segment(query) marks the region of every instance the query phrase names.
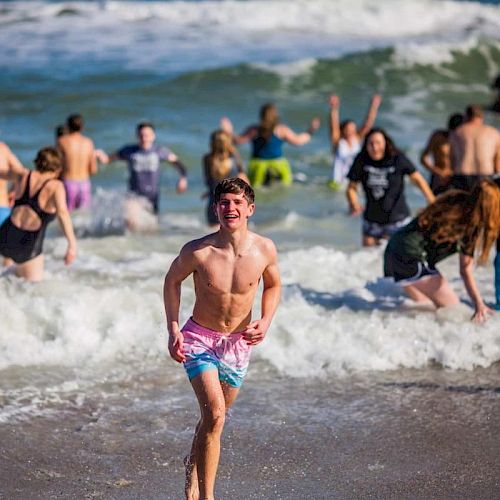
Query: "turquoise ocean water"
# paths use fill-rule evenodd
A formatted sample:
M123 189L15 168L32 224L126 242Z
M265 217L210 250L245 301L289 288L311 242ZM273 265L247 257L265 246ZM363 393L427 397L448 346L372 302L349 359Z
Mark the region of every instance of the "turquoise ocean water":
M328 95L334 92L341 96L341 117L362 121L373 91L384 95L377 121L415 162L431 130L445 125L448 115L472 103L489 104L494 98L489 84L500 71L500 8L497 2L466 2L451 0L376 0L110 1L32 1L0 2L0 136L28 167L38 148L53 143L54 127L75 111L86 117L86 131L98 147L110 152L134 140L135 124L146 119L156 123L158 141L172 148L188 166L189 191L181 196L175 195L175 170L164 166L159 234L133 235L124 232L121 204L125 193L126 171L118 162L103 168L93 180L94 202L93 214L76 214L75 221L79 236L79 258L70 269L61 265L65 245L55 224L46 242L47 280L36 287L9 277L0 278L0 422L16 423L37 415L51 415L68 405L84 405L88 397L105 398L113 384L131 384L135 375L151 372L178 390L186 383L181 371L166 358L164 321L160 294L164 273L184 242L205 233L201 156L207 151L209 135L222 116L229 116L239 131L256 120L260 105L271 100L278 105L283 121L300 132L313 116L320 116L324 126L304 148L285 148L299 181L287 190L278 186L258 192L254 228L277 241L284 286L283 301L266 343L255 350L254 362L262 368L249 376L255 383L297 376L297 385L315 380L331 383L339 377L368 374L405 379L404 369L419 370L419 377L433 377L435 368L474 379L476 367L483 367L486 383L496 380L500 356L499 317L479 328L468 321L471 311L465 303L456 312L413 309L395 286L381 279L382 249L360 250L360 221L347 216L344 196L325 187L332 165L326 124ZM480 289L488 301L494 296L492 263L477 272ZM457 262L452 258L441 267L463 299L467 298L458 276ZM186 284L181 317L187 319L194 299L191 283ZM409 185L408 194L413 211L423 205L423 198ZM500 119L488 113L486 121L499 127Z

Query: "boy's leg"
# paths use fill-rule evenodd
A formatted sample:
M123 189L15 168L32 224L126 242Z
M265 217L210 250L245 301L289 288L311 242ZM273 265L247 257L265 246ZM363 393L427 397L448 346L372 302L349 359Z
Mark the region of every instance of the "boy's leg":
M199 498L198 476L196 462L197 437L201 422L201 418L197 424L191 450L190 455L185 457L184 463L186 470L185 494L187 500L198 500ZM232 405L238 395L239 389L235 388L224 382L220 382L224 396L226 412Z
M201 417L193 443L194 459L192 474L197 474L200 499L210 500L214 498L214 488L220 453L220 441L225 419L226 401L230 404L235 401L238 392L237 388L223 386L219 380L218 371L214 369L205 371L194 378L191 382L200 406Z

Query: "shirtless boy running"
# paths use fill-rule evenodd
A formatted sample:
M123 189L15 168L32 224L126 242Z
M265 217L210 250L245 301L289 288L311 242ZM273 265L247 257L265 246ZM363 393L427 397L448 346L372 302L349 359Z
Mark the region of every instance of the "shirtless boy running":
M190 455L186 459L186 496L187 500L214 499L214 487L220 452L220 442L226 411L234 402L247 370L251 348L264 339L279 302L281 289L276 250L272 241L248 230L247 224L255 209L253 189L240 178L231 178L222 181L215 189L215 208L221 226L218 231L186 244L172 264L165 278L164 299L169 335L169 353L174 360L183 363L199 403L201 416L196 428ZM195 292L195 302L192 316L181 330L179 326L181 283L193 273ZM252 321L252 307L261 277L263 281L260 319Z

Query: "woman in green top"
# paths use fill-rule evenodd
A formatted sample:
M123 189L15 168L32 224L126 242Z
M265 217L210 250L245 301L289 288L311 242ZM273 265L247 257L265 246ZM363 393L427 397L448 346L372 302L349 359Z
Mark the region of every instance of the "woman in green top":
M491 310L484 304L473 275L474 252L478 254L478 263L483 264L487 261L490 249L499 235L500 225L500 189L491 180L481 180L471 194L465 191L453 190L442 195L416 218L393 235L387 245L384 258L384 274L402 285L407 293L413 300L421 302L431 300L438 308L457 304L459 299L445 278L435 267L438 262L459 251L460 273L468 293L475 306L475 312L471 319L477 322L485 321Z

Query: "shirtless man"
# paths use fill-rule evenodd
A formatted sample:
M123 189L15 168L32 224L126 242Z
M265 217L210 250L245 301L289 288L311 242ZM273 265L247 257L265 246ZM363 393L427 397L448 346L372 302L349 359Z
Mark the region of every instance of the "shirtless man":
M430 186L435 195L440 194L448 189L453 172L451 167L449 134L463 123L464 119L463 114L454 114L449 117L447 130L437 130L432 133L425 148L422 153L420 159L422 165L431 172Z
M500 133L493 127L484 124L484 117L482 109L475 105L469 105L466 110L466 122L450 134L451 157L453 173L451 185L459 189L471 190L480 178L488 177L500 172Z
M185 459L186 471L186 496L188 500L214 500L214 487L220 452L220 441L226 411L234 402L247 370L251 347L263 341L279 302L281 289L276 250L272 241L249 231L247 225L248 219L255 211L253 189L240 178L224 179L216 188L214 205L221 225L218 231L186 244L172 264L165 278L164 299L169 335L169 353L174 360L183 363L199 403L201 416L196 428L190 455ZM183 328L179 328L179 315L181 283L193 273L195 292L195 302L192 316ZM263 281L260 319L252 321L252 307L261 277Z
M84 123L81 115L76 114L68 116L66 124L67 133L61 135L57 141L58 147L61 152L63 159L63 172L62 177L66 192L68 209L72 211L76 209L82 209L89 208L91 203L91 185L89 177L97 173L97 164L94 151L94 145L91 139L83 135L82 132Z
M8 218L11 212L10 204L9 200L8 183L12 176L19 176L24 174L26 170L16 156L12 152L8 146L4 143L0 142L0 173L4 178L0 177L0 225Z

